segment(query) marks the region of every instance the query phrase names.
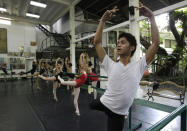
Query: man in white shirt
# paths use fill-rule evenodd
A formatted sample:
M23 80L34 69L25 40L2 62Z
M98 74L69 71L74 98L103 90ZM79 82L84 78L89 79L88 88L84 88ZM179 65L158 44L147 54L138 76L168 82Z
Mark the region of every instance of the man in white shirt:
M151 24L152 44L148 49L145 56L141 59L132 63L130 60L134 53L136 49L136 40L134 36L128 33L123 33L119 35L117 46L117 53L120 57L119 62L114 62L106 53L104 49L101 44L102 39L102 35L105 21L111 19L114 13L118 11L117 7L111 10L107 10L102 17L98 26L94 40L94 45L96 49L97 54L104 68L108 75L108 86L105 92L102 97L98 100L94 101L90 104L91 109L103 111L107 114L108 118L107 123L108 127L108 131L122 131L124 124L124 117L128 112L129 109L133 102L136 93L139 86L140 81L144 73L148 66L154 58L159 46L159 34L157 26L152 11L140 3L140 7L134 7L139 9L140 13L149 18Z

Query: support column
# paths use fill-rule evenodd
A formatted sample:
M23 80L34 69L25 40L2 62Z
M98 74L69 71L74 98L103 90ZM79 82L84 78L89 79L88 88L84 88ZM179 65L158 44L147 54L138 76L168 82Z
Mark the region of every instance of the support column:
M129 13L129 19L130 23L129 30L131 34L135 36L137 43L137 44L136 53L135 51L133 58L132 56L132 61L138 60L140 57L140 36L139 25L139 21L138 23L137 19L139 16L139 11L135 9L134 10L134 15L130 15ZM129 0L129 7L132 6L139 6L139 0Z
M50 25L50 32L53 33L53 25Z
M74 22L75 17L73 16L75 16L75 12L74 7L73 5L70 5L70 32L71 36L70 47L70 60L72 64L72 73L75 73L75 68L76 64L75 59L75 42L74 44L75 38L75 20Z

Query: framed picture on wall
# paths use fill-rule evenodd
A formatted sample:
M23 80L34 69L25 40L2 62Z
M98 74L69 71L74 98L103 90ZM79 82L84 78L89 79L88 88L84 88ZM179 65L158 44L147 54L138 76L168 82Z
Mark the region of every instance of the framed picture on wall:
M32 46L36 46L38 44L35 42L30 42L31 47Z
M0 53L7 53L7 29L3 28L0 28Z

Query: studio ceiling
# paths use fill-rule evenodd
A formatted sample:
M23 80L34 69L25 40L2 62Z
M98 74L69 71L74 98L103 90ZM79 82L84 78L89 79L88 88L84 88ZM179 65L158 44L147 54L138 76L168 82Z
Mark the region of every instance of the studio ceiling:
M0 17L6 17L10 18L14 20L26 22L37 24L45 24L50 25L56 21L61 17L67 13L69 9L69 5L70 5L74 2L78 1L79 3L79 0L33 0L35 1L47 4L47 7L45 8L37 7L29 4L31 0L0 0L0 6L6 8L7 10L7 12L0 12ZM27 11L29 13L40 15L40 17L39 19L27 17L26 15Z
M0 17L7 17L17 21L27 22L37 24L44 24L51 25L56 22L59 18L63 17L64 15L68 13L70 5L75 4L76 6L76 10L83 10L83 14L85 19L89 20L98 21L102 15L107 9L111 9L116 5L119 7L120 11L116 17L116 19L114 19L110 22L113 24L121 23L122 22L128 20L128 0L33 0L35 1L44 3L48 4L46 8L37 7L30 5L30 0L0 0L0 6L6 8L7 8L7 12L0 12ZM140 0L141 2L150 8L154 11L182 1L185 1L183 0ZM26 14L27 12L40 15L39 19L27 17Z

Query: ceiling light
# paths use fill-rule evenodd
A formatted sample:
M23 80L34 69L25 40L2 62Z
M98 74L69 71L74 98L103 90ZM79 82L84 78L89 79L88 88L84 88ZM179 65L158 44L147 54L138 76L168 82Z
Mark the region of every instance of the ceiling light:
M5 8L0 7L0 11L5 12L8 10Z
M26 16L37 18L40 18L40 16L35 14L27 13L26 12Z
M11 21L2 19L0 19L0 24L11 25Z
M30 1L30 4L36 6L44 8L46 8L47 5L46 4L34 1Z

